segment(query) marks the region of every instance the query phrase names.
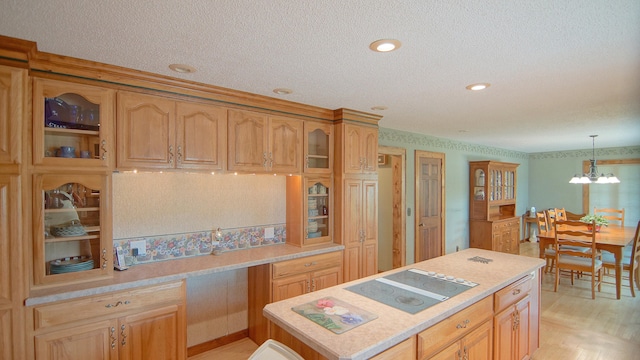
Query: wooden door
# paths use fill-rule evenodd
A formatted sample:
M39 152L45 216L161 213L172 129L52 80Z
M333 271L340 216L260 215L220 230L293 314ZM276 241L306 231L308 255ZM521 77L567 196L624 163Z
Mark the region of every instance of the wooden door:
M491 321L486 321L484 324L463 338L463 358L470 360L491 360L493 355L492 348L492 326Z
M235 110L228 110L228 149L227 149L228 161L227 166L229 170L235 171L262 172L266 171L268 162L267 155L268 138L267 119L266 115L257 113Z
M181 360L186 359L186 323L182 306L175 304L127 316L119 321L119 329L120 360Z
M513 331L515 319L515 311L514 306L510 306L498 314L494 318L494 348L495 352L494 356L494 360L509 360L514 359L515 347L514 331Z
M362 172L362 165L363 161L361 148L363 141L363 133L362 135L363 128L355 125L345 124L344 127L344 137L343 158L344 164L343 168L345 174L357 174Z
M345 179L344 184L342 224L343 224L343 245L345 246L344 255L344 281L347 282L361 278L361 273L363 258L362 242L363 236L363 228L362 224L363 218L362 214L363 208L363 190L362 188L363 184L362 180L356 179Z
M530 318L531 314L531 301L529 295L515 305L515 307L517 314L518 325L516 335L517 346L515 347L516 353L515 359L522 360L529 359L531 352L530 344L531 324Z
M362 233L363 241L362 240L363 251L362 267L360 277L363 277L376 274L378 270L378 210L377 206L378 200L378 184L377 180L365 180L363 183L362 202L363 206L361 210L363 219L362 222L363 235Z
M328 123L322 123L311 121L304 121L304 139L303 143L304 153L304 173L312 173L331 174L333 167L334 137L333 129L333 125Z
M215 170L220 171L225 169L226 153L227 110L224 108L201 104L179 102L177 106L176 145L176 164L178 168Z
M120 346L120 341L117 320L103 320L86 325L69 328L35 336L35 358L38 360L76 360L97 359L114 360L118 359L118 350Z
M444 193L444 154L429 153L416 151L416 238L415 261L418 262L439 256L444 255L444 220L443 215Z
M26 70L0 66L0 130L0 164L17 164L21 162L20 156L22 140L21 128L23 113L25 105L24 98L24 94L27 84Z
M155 96L126 92L119 92L117 98L117 168L175 168L177 149L175 149L175 101Z
M278 279L273 281L273 302L279 301L307 293L310 289L310 282L308 274L304 273L305 274L301 274L285 277L287 278Z
M268 170L275 172L298 174L302 172L303 138L303 122L299 120L280 117L269 117L269 137Z

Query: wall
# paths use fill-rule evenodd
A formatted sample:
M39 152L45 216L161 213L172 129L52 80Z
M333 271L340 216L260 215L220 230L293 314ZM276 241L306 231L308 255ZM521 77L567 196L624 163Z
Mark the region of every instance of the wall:
M406 168L406 203L411 212L411 216L407 216L406 241L407 250L406 259L408 265L414 262L415 190L415 150L444 153L446 177L445 182L446 189L445 193L446 201L445 207L446 225L445 229L446 253L456 252L456 246L461 249L468 248L469 244L468 209L469 187L468 182L469 177L468 162L476 160L492 160L519 163L517 181L518 188L516 214L522 214L526 211L528 204L528 180L529 174L528 155L525 153L449 140L430 136L383 128L379 128L379 146L393 146L407 149Z
M573 151L533 153L529 155L529 191L528 198L532 200L530 206L535 206L537 210L545 209L553 207L564 207L568 211L576 213L582 213L582 186L567 183L573 175L582 173L582 162L593 158L593 148ZM599 172L614 173L621 179L621 184L610 184L606 185L596 184L589 185L592 195L590 195L590 208L597 204L604 207L604 197L611 201L608 205L618 208L625 207L625 225L634 226L640 217L640 174L640 165L603 165L598 167ZM633 147L595 149L595 160L630 159L640 159L640 146Z

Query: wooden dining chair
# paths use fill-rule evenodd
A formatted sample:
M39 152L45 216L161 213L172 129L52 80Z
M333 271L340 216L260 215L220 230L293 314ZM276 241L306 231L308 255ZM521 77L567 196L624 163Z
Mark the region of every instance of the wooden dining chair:
M543 251L545 251L544 256L546 263L545 272L549 273L553 269L555 261L555 251L552 247L548 247ZM546 212L536 212L536 222L538 234L544 231L548 231L549 229L546 218Z
M638 278L638 269L640 265L640 220L637 225L635 235L632 242L631 251L629 255L625 253L622 261L623 271L628 271L629 286L633 297L635 297L635 289L636 285L640 291L640 281ZM613 254L608 252L602 252L602 262L605 269L615 269L615 258Z
M568 220L567 218L567 214L564 208L554 208L555 216L555 221L564 221Z
M548 209L546 210L545 211L547 224L550 228L554 228L555 218L555 209Z
M594 207L594 215L602 215L611 222L619 222L620 226L624 227L624 222L625 212L624 208L620 209L608 208L600 208Z
M582 274L589 273L591 276L591 281L592 299L595 299L595 294L596 284L600 292L603 273L603 267L601 257L596 248L596 232L588 230L585 223L578 221L555 221L555 236L554 249L556 253L555 266L556 266L554 291L556 292L559 284L561 270L570 270L572 286L574 282L574 271ZM586 252L580 251L569 247L577 247L590 248L590 251Z

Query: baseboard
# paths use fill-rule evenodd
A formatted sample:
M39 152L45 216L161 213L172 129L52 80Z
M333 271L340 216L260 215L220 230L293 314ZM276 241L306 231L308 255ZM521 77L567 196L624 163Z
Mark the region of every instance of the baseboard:
M234 342L248 337L249 335L248 329L243 330L223 337L208 341L204 343L188 347L187 352L187 356L190 357L209 351L214 349Z

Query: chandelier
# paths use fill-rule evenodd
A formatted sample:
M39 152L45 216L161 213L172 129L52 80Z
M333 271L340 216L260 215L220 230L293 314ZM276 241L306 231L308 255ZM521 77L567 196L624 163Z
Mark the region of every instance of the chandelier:
M599 174L596 164L595 153L595 138L599 135L590 135L593 143L592 158L590 161L589 172L582 175L575 174L573 178L568 182L574 184L583 184L596 183L601 184L616 183L620 183L620 181L614 174L610 173L606 176L603 172Z

